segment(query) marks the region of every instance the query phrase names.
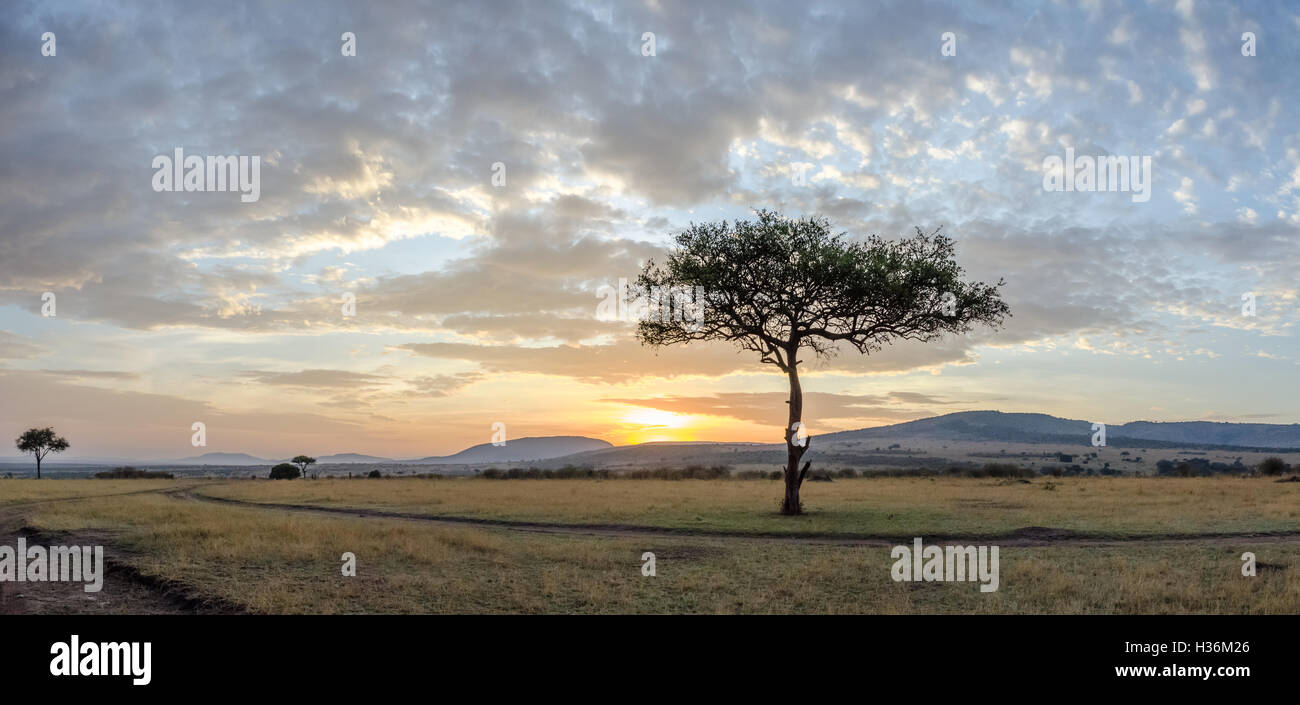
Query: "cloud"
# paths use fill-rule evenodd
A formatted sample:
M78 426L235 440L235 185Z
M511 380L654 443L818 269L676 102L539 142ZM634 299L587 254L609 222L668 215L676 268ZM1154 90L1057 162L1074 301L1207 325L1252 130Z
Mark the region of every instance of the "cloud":
M282 372L251 370L239 373L240 377L250 379L262 384L306 388L357 388L373 386L388 381L384 376L332 369L309 369L296 372Z
M43 369L38 371L43 374L58 377L77 379L100 379L123 380L134 380L140 378L140 374L132 372L95 370L63 370Z
M195 421L205 422L211 449L258 451L273 448L286 453L284 438L293 438L304 443L333 444L332 438L355 436L361 429L357 424L311 413L257 410L234 412L221 410L208 403L170 395L106 389L75 384L51 376L0 370L0 397L21 402L0 405L0 425L15 435L24 428L52 425L73 444L69 457L141 453L142 449L151 449L154 458L194 454L191 425Z
M44 352L44 348L27 338L4 330L0 330L0 359L23 359L35 357Z
M1051 5L1024 17L1019 8L961 4L944 20L960 30L957 57L942 57L933 13L909 3L659 2L598 11L581 4L498 3L254 5L236 13L215 5L158 6L144 12L100 4L67 9L20 0L0 27L0 327L0 355L32 370L4 369L35 384L145 388L168 366L213 360L191 390L214 401L205 414L252 403L224 395L260 386L314 395L322 413L396 418L421 395L463 402L510 375L545 375L591 395L584 385L689 384L708 387L724 377L768 371L727 345L654 350L636 344L629 323L595 320L596 290L663 258L675 234L691 223L748 217L753 207L827 216L851 237L898 236L944 224L972 278L1002 279L1014 316L1004 330L808 364L811 392L825 375L957 374L1030 354L1043 375L1064 378L1083 338L1098 355L1158 365L1201 350L1238 364L1247 349L1294 361L1296 308L1281 306L1248 323L1230 314L1241 291L1270 292L1271 301L1289 301L1300 260L1300 140L1285 117L1300 109L1287 67L1300 60L1300 46L1288 34L1269 41L1268 56L1240 57L1233 26L1295 26L1286 8L1179 3L1136 7L1108 16L1102 3ZM151 158L180 146L190 154L261 154L261 200L247 205L228 193L155 193L150 186ZM1152 155L1158 197L1137 205L1124 193L1044 193L1042 159L1070 147L1080 154ZM358 56L343 57L321 17L358 34ZM60 55L42 58L31 44L45 30L59 33ZM41 293L58 295L58 319L40 318ZM639 37L654 30L658 55L641 56ZM103 418L115 398L84 392ZM340 315L343 293L356 295L356 316ZM804 186L788 178L794 164L810 165ZM1193 399L1204 392L1193 379L1174 396ZM386 369L395 350L411 365ZM938 401L885 399L928 408Z
M638 406L677 413L731 418L763 425L784 425L786 420L788 392L732 392L701 396L669 396L626 398L603 398L605 402ZM884 395L860 395L811 392L804 395L804 417L807 422L824 430L832 426L843 426L833 421L849 422L862 419L904 421L931 415L923 405L951 403L935 401L931 396L918 393L894 392Z
M465 387L484 378L483 373L472 372L447 375L425 376L413 378L409 383L413 388L413 394L425 397L443 397L448 396Z

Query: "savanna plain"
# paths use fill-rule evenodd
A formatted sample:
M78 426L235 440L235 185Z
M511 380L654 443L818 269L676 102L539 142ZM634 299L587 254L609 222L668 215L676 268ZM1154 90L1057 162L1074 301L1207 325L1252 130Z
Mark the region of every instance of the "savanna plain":
M116 579L99 594L38 599L54 585L24 584L21 598L10 585L4 598L8 612L473 613L1285 613L1300 612L1300 484L1259 477L1093 477L985 478L940 476L847 478L804 485L805 514L794 517L779 515L780 481L729 479L710 480L410 478L293 480L0 480L0 543L12 545L19 535L52 544L103 544ZM919 537L929 544L1000 546L1000 588L986 594L976 582L894 582L890 549ZM1243 576L1243 552L1255 554L1256 575ZM355 555L356 576L342 575L344 553ZM644 575L645 553L654 553L654 575Z

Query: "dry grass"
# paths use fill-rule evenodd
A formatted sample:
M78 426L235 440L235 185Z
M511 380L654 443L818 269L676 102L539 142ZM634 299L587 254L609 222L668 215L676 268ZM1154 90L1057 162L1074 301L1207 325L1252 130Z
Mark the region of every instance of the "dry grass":
M409 521L316 515L195 502L160 494L117 495L25 507L26 523L45 529L108 534L117 555L149 574L181 582L200 594L233 602L262 613L1134 613L1294 613L1300 610L1300 545L1290 543L1001 548L1001 590L982 594L975 583L896 583L891 580L889 549L688 538L639 539L527 534L494 529L450 528ZM1029 512L1023 525L1054 525L1073 508L1098 527L1122 515L1133 526L1158 527L1182 521L1187 526L1221 525L1227 510L1211 501L1242 509L1265 522L1279 520L1269 490L1290 491L1293 485L1240 481L1061 481L1058 490L1044 491L1040 485L1000 486L984 480L938 481L934 485L892 480L836 483L811 489L817 502L827 502L833 490L847 513L856 501L877 507L876 491L906 506L928 507L940 521L958 511L957 499L1010 502L1007 492L1026 492L1023 509L970 508L985 515L1002 511ZM300 501L308 494L320 501L355 501L352 493L369 493L368 501L429 500L414 493L463 490L482 502L484 492L500 501L531 499L550 516L592 516L580 507L609 500L616 516L646 516L633 512L637 491L652 493L648 500L687 512L706 512L710 502L736 511L752 502L771 506L770 483L519 481L409 482L240 482L202 487L202 492L252 492L268 501ZM85 496L113 484L100 481L55 481L25 496ZM1121 511L1103 514L1068 496L1071 491L1102 501L1122 486L1130 489L1128 503L1115 501ZM1271 566L1252 579L1240 576L1240 553L1249 550ZM358 556L358 578L342 577L340 555L347 550ZM647 550L656 552L658 576L642 577L640 555ZM1137 525L1129 512L1153 511L1162 518ZM467 499L437 496L464 511ZM957 531L942 524L930 524L926 530Z
M172 488L190 484L172 480L147 480L143 479L121 480L46 480L25 479L17 480L0 480L0 506L37 501L60 500L80 496L99 496L141 492Z
M1029 526L1048 526L1104 536L1134 536L1182 533L1300 531L1300 483L1276 483L1266 478L1045 478L1026 483L993 479L951 478L893 478L840 480L830 483L805 483L803 494L807 515L793 519L776 514L781 492L779 481L548 480L416 479L353 480L337 479L300 482L239 481L202 488L202 494L259 502L369 508L454 516L588 524L618 524L756 533L822 533L897 535L949 534L994 535Z

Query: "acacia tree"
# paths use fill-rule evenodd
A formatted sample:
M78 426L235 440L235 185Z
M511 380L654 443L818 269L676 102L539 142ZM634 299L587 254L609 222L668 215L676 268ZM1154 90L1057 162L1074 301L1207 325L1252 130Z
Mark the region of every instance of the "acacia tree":
M17 449L25 453L32 453L36 459L37 469L37 479L41 479L41 463L44 457L51 452L61 452L67 449L70 444L65 438L56 435L51 426L41 429L33 428L26 431L15 441Z
M307 470L309 466L317 462L315 458L303 455L298 455L291 460L292 463L299 466L302 477L307 477Z
M962 282L963 270L955 263L954 242L937 231L899 240L884 240L873 235L864 242L849 241L844 233L833 234L828 220L815 217L788 219L775 212L759 209L756 220L694 224L679 236L662 267L649 261L636 282L636 293L660 304L638 324L637 338L644 344L659 346L704 341L730 341L784 372L789 381L788 420L784 434L787 450L782 514L801 514L799 491L812 462L799 463L812 440L802 430L803 396L799 376L801 350L826 359L845 347L867 355L896 340L934 341L946 333L967 333L977 324L998 328L1011 313L998 294L1003 283ZM701 292L703 302L679 294L685 291Z

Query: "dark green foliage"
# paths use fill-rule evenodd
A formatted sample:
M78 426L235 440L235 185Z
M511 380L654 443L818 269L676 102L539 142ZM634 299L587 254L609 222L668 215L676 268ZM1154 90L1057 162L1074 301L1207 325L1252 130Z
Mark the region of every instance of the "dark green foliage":
M41 462L50 452L59 453L71 446L66 439L57 435L50 426L45 428L33 428L24 432L19 438L15 439L16 448L24 453L30 453L34 455L37 466L37 479L41 478Z
M1156 463L1157 475L1171 477L1183 477L1206 476L1225 474L1248 474L1251 469L1238 460L1231 464L1219 462L1213 462L1206 458L1191 458L1184 460L1161 460Z
M1261 474L1270 476L1283 474L1290 468L1282 458L1274 457L1268 457L1258 464L1258 469Z
M732 477L728 466L691 466L684 468L641 469L618 472L602 469L568 466L560 469L512 468L505 470L490 468L481 471L476 477L487 479L651 479L674 480L703 479L726 479Z
M93 477L99 479L174 479L174 475L168 472L140 470L133 467L128 466L124 467L119 467L109 471L103 471L95 473Z
M723 340L758 355L760 362L777 366L789 380L788 421L783 431L787 450L782 514L800 514L799 488L809 472L811 461L801 462L812 438L798 435L802 429L803 394L799 379L800 352L805 351L825 359L848 347L867 355L897 340L934 341L947 334L966 333L978 324L998 328L1011 313L998 294L1002 281L992 285L962 280L963 270L956 264L954 242L936 231L927 235L917 228L915 237L886 241L874 235L860 242L834 232L826 218L789 218L773 211L757 210L755 220L693 224L676 238L676 245L660 267L650 260L637 280L635 295L648 304L650 314L638 324L638 339L644 344L656 346Z
M300 472L297 466L290 463L280 463L272 468L270 474L270 479L294 479L300 477Z
M638 280L638 294L648 297L653 290L702 288L706 299L698 328L674 317L643 321L638 328L639 339L651 346L703 340L729 340L785 370L797 364L795 352L806 348L821 356L832 354L834 342L844 342L867 354L896 339L931 341L946 333L968 332L976 324L998 326L1010 313L998 294L999 284L963 282L951 239L936 233L889 241L873 235L860 242L835 233L825 218L788 219L776 212L759 209L756 220L694 224L676 238L677 246L661 268L649 262ZM951 295L951 305L945 306L945 295Z
M300 472L303 477L307 477L307 470L309 466L317 462L316 458L304 455L298 455L290 461L299 468Z

